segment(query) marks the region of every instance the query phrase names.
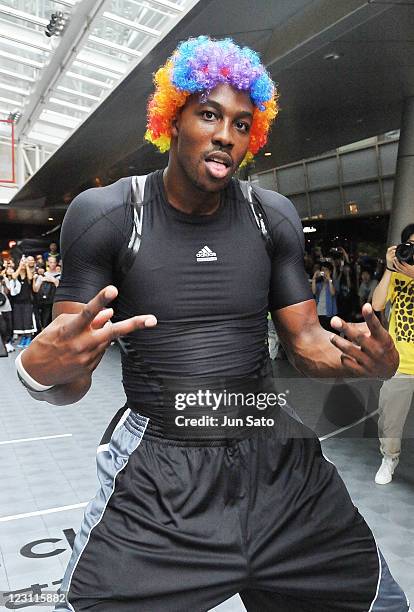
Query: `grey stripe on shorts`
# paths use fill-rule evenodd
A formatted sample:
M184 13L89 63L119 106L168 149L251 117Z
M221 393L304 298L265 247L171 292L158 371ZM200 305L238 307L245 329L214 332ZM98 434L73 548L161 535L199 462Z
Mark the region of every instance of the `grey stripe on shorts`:
M89 541L91 532L100 522L104 514L107 505L114 490L117 476L126 466L131 455L139 446L143 438L149 419L127 409L114 429L109 443L98 447L96 460L98 477L101 485L95 497L88 505L85 510L83 521L75 539L72 555L66 570L59 593L66 593L66 602L61 602L55 607L55 611L75 612L67 597L70 587L72 577L81 556Z

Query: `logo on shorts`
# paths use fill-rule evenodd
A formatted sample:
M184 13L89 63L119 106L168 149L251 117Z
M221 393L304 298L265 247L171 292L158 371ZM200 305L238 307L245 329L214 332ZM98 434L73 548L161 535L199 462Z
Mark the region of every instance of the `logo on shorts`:
M197 262L212 261L217 261L217 254L214 252L206 245L198 252L197 252L196 256Z

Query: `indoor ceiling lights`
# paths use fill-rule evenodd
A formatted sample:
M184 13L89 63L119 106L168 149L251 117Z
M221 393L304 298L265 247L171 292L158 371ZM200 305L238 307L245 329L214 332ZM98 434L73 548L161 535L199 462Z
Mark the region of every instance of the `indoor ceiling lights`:
M9 113L8 120L13 121L13 123L17 123L21 117L22 116L22 112L20 110L16 110L14 111Z
M67 21L67 17L62 11L58 11L51 15L50 22L46 26L45 31L45 35L49 38L53 36L60 36L64 29Z
M323 59L329 61L335 61L339 59L340 59L341 55L335 52L330 52L323 56Z

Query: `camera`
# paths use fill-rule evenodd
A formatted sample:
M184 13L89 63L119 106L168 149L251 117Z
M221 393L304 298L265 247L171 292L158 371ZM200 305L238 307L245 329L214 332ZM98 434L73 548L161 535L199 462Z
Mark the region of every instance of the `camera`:
M398 245L396 249L395 255L400 263L405 263L409 265L414 265L414 241L408 241Z
M329 252L330 256L334 259L341 259L343 256L343 254L341 250L335 247L334 247L329 250Z

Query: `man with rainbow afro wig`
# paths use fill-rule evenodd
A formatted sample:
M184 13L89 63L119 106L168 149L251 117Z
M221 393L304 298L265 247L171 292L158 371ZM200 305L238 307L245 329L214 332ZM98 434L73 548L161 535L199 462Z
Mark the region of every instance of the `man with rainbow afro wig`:
M220 84L227 84L238 90L247 91L255 107L250 132L250 142L243 164L251 162L256 154L266 143L270 127L277 114L277 106L275 86L256 52L246 47L240 48L230 39L213 41L205 35L181 43L172 56L157 72L154 79L156 90L148 105L148 129L144 137L162 152L169 151L171 140L171 122L178 110L184 105L191 94L209 92Z
M277 109L275 86L255 52L229 40L213 40L203 36L182 42L155 76L155 92L149 101L147 139L169 155L167 167L143 177L125 177L109 186L85 191L72 201L61 229L63 275L55 297L54 321L23 351L17 365L20 378L33 397L57 405L77 402L90 389L92 374L110 343L123 335L122 380L127 402L114 416L96 453L100 490L87 507L60 590L66 599L55 608L69 612L206 612L239 592L247 612L408 612L405 596L392 578L368 527L353 505L334 466L324 458L317 436L285 410L285 386L275 390L266 342L269 310L291 362L305 375L338 378L353 376L390 378L399 364L394 344L367 304L363 309L365 324L349 324L334 316L332 326L343 331L344 338L321 328L303 262L304 244L302 225L292 203L280 194L238 181L234 174L264 146Z

